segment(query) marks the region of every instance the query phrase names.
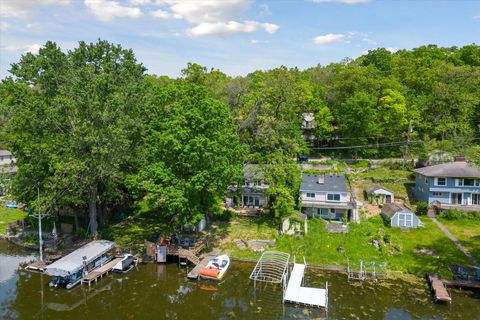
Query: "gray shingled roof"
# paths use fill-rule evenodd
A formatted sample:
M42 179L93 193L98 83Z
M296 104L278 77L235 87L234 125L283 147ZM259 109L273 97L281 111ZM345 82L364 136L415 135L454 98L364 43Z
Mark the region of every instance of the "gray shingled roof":
M382 214L390 218L391 218L398 212L413 212L407 208L403 207L403 206L391 203L388 204L385 204L382 208Z
M261 178L263 171L264 170L260 169L260 165L258 164L246 164L243 166L244 178L248 180L256 178Z
M0 149L0 156L11 156L12 154L10 151L6 150Z
M480 178L480 169L471 165L466 162L453 162L424 167L414 170L414 172L425 176L432 177L446 177L469 178Z
M320 192L324 191L347 192L346 183L346 179L344 175L324 175L324 184L318 183L320 175L308 174L302 174L302 180L300 188L301 191L320 191Z

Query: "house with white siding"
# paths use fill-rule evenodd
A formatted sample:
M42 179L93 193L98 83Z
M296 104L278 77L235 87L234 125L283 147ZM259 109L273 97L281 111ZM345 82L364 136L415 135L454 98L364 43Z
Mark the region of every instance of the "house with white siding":
M336 175L332 174L328 175L302 174L302 180L300 188L300 194L302 206L302 212L311 217L319 217L331 221L358 221L358 217L355 202L352 197L351 193L347 189L345 175Z
M416 181L415 192L418 199L443 210L444 209L455 208L467 211L480 211L480 168L474 166L468 163L462 157L457 157L456 162L445 163L421 168L414 170L416 177Z

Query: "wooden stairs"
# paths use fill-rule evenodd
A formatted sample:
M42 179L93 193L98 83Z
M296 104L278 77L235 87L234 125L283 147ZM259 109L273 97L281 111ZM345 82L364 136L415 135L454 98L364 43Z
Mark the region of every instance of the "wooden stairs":
M194 250L185 249L179 248L178 250L178 254L179 258L184 258L186 259L195 265L198 265L200 262L200 260L197 255L196 255Z

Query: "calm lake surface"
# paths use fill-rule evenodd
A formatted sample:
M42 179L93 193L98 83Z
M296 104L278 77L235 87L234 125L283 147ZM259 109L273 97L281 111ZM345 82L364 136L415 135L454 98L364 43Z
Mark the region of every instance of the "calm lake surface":
M480 319L480 294L467 291L452 291L453 301L451 305L437 305L432 302L425 281L412 282L384 280L378 283L348 283L345 274L340 273L309 270L304 284L310 286L324 286L325 280L329 282L329 307L328 314L319 310L282 304L280 287L271 286L264 287L257 285L256 290L248 278L253 264L233 262L223 282L217 283L186 280L186 268L179 268L176 263L140 265L125 275L112 274L89 288L79 286L70 290L48 288L50 277L20 269L19 264L35 257L31 251L20 250L4 241L0 241L0 319L323 319L401 319Z

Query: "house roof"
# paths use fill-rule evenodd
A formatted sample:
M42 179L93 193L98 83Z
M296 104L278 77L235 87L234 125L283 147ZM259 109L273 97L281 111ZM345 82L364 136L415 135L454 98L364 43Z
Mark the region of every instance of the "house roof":
M377 185L372 185L368 187L364 190L368 193L372 193L379 190L384 190L392 194L394 192L384 187Z
M454 162L446 163L415 169L414 172L425 176L432 177L447 177L470 178L480 178L480 169L467 163L463 161Z
M319 178L321 178L321 175L307 174L302 174L302 180L300 188L301 191L320 191L347 192L346 183L346 179L344 175L327 175L323 176L324 180L324 183L319 183Z
M314 121L315 117L314 118L314 113L302 113L302 116L305 121L310 121L308 122Z
M246 179L261 178L263 171L264 170L260 169L260 165L258 164L246 164L243 166L243 170L244 178Z
M390 204L385 204L382 208L382 214L383 214L388 217L391 218L398 212L410 212L414 213L412 211L404 207L393 203L388 203Z
M11 156L12 154L10 151L6 150L0 149L0 156Z

